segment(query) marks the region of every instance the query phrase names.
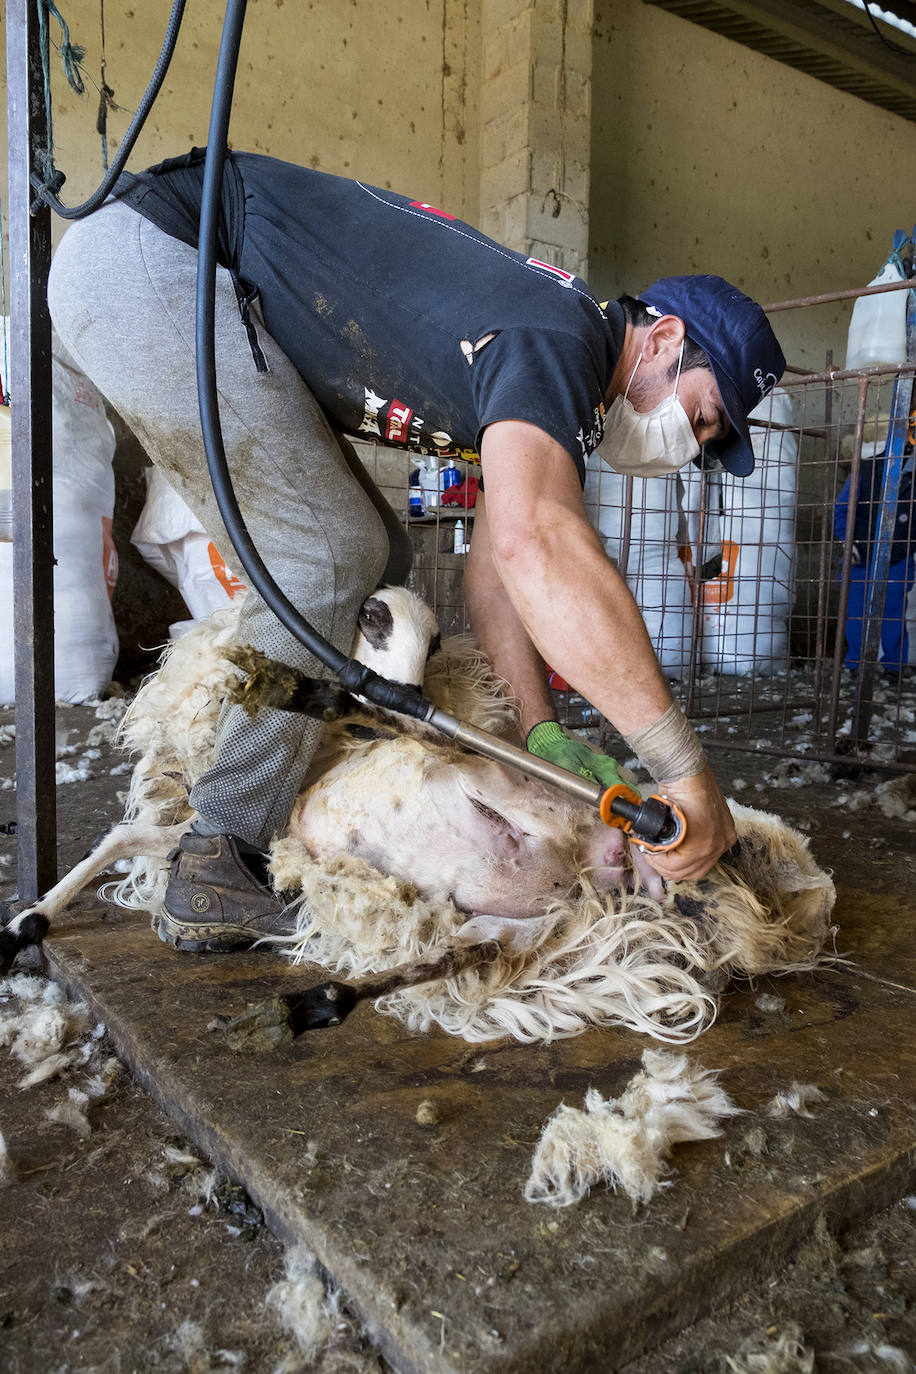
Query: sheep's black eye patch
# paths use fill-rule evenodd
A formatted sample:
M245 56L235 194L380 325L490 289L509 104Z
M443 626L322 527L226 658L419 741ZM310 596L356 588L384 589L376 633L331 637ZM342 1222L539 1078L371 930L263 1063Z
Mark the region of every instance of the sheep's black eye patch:
M389 642L393 629L393 618L391 610L386 603L375 597L370 597L362 606L358 618L361 632L370 645L377 650L383 650Z

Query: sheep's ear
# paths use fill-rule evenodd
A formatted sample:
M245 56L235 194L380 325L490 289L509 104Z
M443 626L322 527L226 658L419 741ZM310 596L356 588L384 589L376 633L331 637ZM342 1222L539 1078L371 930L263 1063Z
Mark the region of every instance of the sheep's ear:
M361 634L374 649L382 652L389 643L394 627L393 615L388 605L378 597L372 595L363 603L358 616L358 627Z
M490 829L491 835L490 843L494 851L502 857L510 857L521 848L523 836L521 831L510 822L505 816L476 797L470 796L469 800L474 808L483 818Z

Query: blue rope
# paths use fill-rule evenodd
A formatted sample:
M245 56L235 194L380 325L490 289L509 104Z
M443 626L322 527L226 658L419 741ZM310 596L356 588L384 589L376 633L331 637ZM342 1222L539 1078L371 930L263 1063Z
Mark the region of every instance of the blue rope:
M79 64L85 56L85 51L81 46L70 43L69 28L52 0L36 0L39 24L39 40L42 70L47 131L46 145L35 150L46 183L59 175L54 165L53 122L50 65L50 42L48 20L49 12L58 21L61 31L60 55L68 83L77 94L84 94L85 88L79 69Z
M85 50L81 45L71 45L68 26L52 0L40 0L41 5L56 19L60 27L62 36L60 47L60 55L68 83L77 94L81 95L86 91L78 66L85 59Z
M901 244L899 248L893 250L887 260L885 266L892 264L896 267L901 277L906 279L907 273L902 258L903 251L914 246L912 240L908 239ZM907 295L912 298L912 302L916 305L916 289L911 287Z
M45 145L36 148L36 155L39 161L44 179L48 182L55 173L53 158L53 117L50 80L49 39L47 6L41 0L37 0L39 28L39 41L43 81L47 137Z

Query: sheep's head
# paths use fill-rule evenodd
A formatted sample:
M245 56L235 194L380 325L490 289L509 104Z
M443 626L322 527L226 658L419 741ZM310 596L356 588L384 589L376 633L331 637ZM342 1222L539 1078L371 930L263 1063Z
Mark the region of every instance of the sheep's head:
M809 851L807 838L776 816L729 801L741 845L737 858L716 866L703 880L676 884L673 903L684 916L700 921L712 934L720 962L748 974L815 966L831 933L830 918L836 894L830 875L819 867Z
M422 685L426 661L439 645L439 629L434 613L417 595L402 587L390 587L377 590L363 604L359 612L357 633L351 652L352 656L369 668L390 680L418 687Z

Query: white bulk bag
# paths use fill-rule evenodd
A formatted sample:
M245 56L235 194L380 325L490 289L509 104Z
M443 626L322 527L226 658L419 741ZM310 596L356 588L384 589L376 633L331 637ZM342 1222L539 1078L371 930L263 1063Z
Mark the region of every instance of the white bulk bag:
M55 664L55 695L60 701L79 702L93 698L110 680L118 654L118 640L110 601L117 578L117 556L112 537L114 432L106 417L101 394L78 368L52 330L53 509ZM0 702L14 700L12 542L0 542Z
M622 567L625 477L602 463L600 445L587 469L584 499L587 512L601 535L606 551L623 573L641 611L660 664L668 676L683 676L689 664L692 617L690 587L684 565L678 555L679 506L677 473L661 477L633 478L632 512L627 567Z
M879 364L898 364L907 362L906 331L906 309L909 291L899 290L857 298L854 305L847 340L846 369L856 369ZM886 285L903 279L903 272L892 256L879 273L868 286Z
M779 429L766 430L750 427L755 459L754 471L742 479L721 471L708 475L703 558L708 558L713 545L722 555L722 574L697 585L702 605L702 664L724 674L772 673L789 666L789 618L794 600L795 576L795 509L797 486L797 436ZM701 475L696 469L684 470L685 506L691 546L697 548ZM751 413L751 418L791 425L794 417L789 396L778 389Z
M198 620L215 610L224 608L235 595L244 590L244 585L226 566L216 547L184 501L156 467L147 468L147 498L130 540L146 560L179 590L193 619Z

